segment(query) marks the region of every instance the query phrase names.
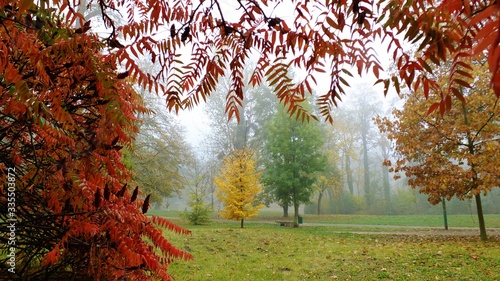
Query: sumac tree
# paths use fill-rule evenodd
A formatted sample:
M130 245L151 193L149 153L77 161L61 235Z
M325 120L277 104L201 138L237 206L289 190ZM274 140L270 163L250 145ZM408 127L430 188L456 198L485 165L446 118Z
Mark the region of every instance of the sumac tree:
M16 260L14 269L5 262L10 258L2 254L0 258L1 276L13 280L114 280L118 279L139 280L154 278L168 280L167 266L173 258L191 259L191 255L173 246L162 234L162 226L181 234L190 232L158 217L146 218L150 196L141 201L137 186L132 194L127 187L131 174L122 163L121 147L130 146L133 136L137 133L136 114L145 111L140 98L117 71L116 60L111 56L102 55L104 46L96 36L67 27L53 14L42 9L27 9L22 5L30 1L10 2L2 1L0 8L0 136L0 182L7 183L7 171L15 171L15 207L6 213L9 202L4 184L0 185L0 203L1 253L11 247L15 248ZM15 243L8 243L4 230L15 221Z

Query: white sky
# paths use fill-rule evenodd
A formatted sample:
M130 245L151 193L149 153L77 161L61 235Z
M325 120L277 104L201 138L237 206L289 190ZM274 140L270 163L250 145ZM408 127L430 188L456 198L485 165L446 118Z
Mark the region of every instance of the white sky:
M204 108L204 104L199 104L191 110L186 110L180 111L178 115L181 123L186 130L186 134L187 142L195 149L202 145L202 141L204 137L209 131L209 123L207 119L208 117L203 113Z

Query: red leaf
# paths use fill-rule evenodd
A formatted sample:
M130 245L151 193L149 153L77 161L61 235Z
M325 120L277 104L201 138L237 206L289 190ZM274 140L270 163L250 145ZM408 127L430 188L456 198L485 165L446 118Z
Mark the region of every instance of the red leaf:
M151 221L152 219L152 222L160 226L168 228L170 230L180 234L191 234L191 231L183 228L171 222L164 218L156 216L152 216Z
M434 103L429 107L427 114L428 115L432 114L440 105L440 103L438 102Z

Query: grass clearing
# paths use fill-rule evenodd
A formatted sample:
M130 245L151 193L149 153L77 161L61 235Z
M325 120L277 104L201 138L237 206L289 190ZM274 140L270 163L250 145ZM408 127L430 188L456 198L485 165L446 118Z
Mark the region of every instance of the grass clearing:
M237 222L224 222L201 226L185 226L193 231L191 236L181 236L165 232L173 244L192 253L195 257L194 261L175 260L168 270L178 280L236 280L362 280L500 280L500 238L495 236L490 242L481 242L476 236L428 236L406 235L385 235L341 233L331 227L319 226L303 226L297 229L281 227L267 223L248 222L245 229L240 229Z
M440 227L444 225L444 219L442 215L402 215L394 216L372 215L307 215L303 217L305 222L311 222L335 224L349 224L372 225L384 225L407 226ZM448 225L452 227L478 227L477 214L461 214L459 215L448 215ZM485 214L484 216L486 225L487 227L500 228L500 215L496 214Z
M439 227L443 227L444 224L442 215L397 215L393 216L375 215L337 215L329 214L321 215L308 214L302 215L305 223L343 224L384 226L384 225L401 226ZM449 227L470 227L474 228L478 227L477 214L455 214L453 215L448 215L448 223ZM260 221L273 222L276 220L285 220L282 216L282 212L265 210L260 212L258 216L250 221ZM500 228L500 214L484 214L485 222L487 228ZM150 210L147 215L154 215L177 219L183 211L174 211ZM291 213L288 221L293 219ZM215 214L214 219L218 218Z

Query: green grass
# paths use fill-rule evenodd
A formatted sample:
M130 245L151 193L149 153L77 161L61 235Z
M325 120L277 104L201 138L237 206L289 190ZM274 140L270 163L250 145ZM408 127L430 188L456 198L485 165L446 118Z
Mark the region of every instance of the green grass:
M304 218L304 222L311 222L335 224L350 224L373 225L384 225L407 226L441 227L444 224L442 215L407 215L389 216L367 215L306 215ZM477 215L459 215L448 215L448 225L452 227L478 227ZM484 214L486 226L494 228L500 228L500 215L496 214Z
M382 225L403 226L440 227L444 226L443 215L402 215L392 216L370 215L310 215L302 215L305 223L345 224L384 226ZM448 215L448 225L451 227L478 227L477 215L473 214L461 214L459 215ZM276 220L283 220L282 212L264 210L260 212L258 216L252 219L252 221L262 221L273 222ZM500 228L500 214L484 214L487 229L488 228ZM181 211L172 211L150 210L147 215L155 215L170 218L179 218ZM288 220L292 220L291 216Z
M192 262L177 260L169 266L169 272L177 280L233 280L237 281L250 280L373 280L500 280L500 238L495 236L490 242L480 242L478 237L450 236L383 235L339 233L337 228L321 226L303 226L299 228L286 228L267 223L248 222L244 229L240 229L238 222L219 222L204 226L185 226L192 230L192 235L184 236L165 232L169 240L175 245L193 254L195 258Z

